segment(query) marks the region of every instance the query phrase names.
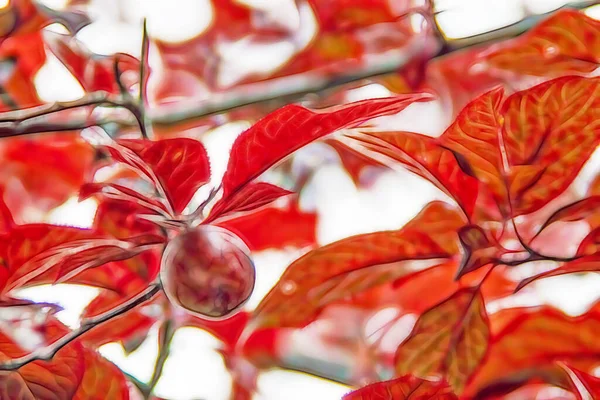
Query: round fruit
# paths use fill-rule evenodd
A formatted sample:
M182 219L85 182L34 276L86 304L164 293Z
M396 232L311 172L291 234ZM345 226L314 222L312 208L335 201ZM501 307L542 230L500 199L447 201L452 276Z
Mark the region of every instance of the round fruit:
M241 239L225 229L207 225L202 225L196 228L187 230L169 242L163 255L160 275L164 290L171 302L203 318L221 319L228 316L241 307L247 300L253 291L255 280L255 271L253 263L249 255L250 251Z

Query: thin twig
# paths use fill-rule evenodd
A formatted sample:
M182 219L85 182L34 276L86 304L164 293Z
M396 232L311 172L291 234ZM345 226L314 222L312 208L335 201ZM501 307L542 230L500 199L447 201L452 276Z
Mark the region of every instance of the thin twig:
M59 351L68 344L96 326L122 314L149 300L161 290L161 283L153 283L144 291L117 307L107 312L91 318L85 319L79 328L70 332L48 346L33 352L25 356L0 364L0 370L9 371L16 370L32 362L39 360L50 361L55 355Z
M167 319L161 326L161 336L159 333L159 353L157 357L151 379L147 385L146 389L143 393L144 399L148 400L152 398L152 393L162 375L165 363L170 353L170 346L176 330L173 321Z
M122 79L122 73L119 66L120 59L118 54L117 54L114 59L113 64L113 72L115 76L115 80L117 85L119 89L120 94L125 98L129 98L132 96L124 85Z
M141 120L145 128L143 131L144 138L148 139L151 134L151 128L152 124L146 112L147 102L147 91L148 69L149 39L147 28L147 21L145 17L143 20L142 41L142 45L140 62L139 83L139 91L138 106L141 116Z
M0 114L0 137L7 137L35 133L81 129L96 125L100 122L89 117L78 121L71 120L63 122L58 122L38 121L36 120L51 114L73 109L87 107L109 106L123 108L129 111L134 117L138 124L144 136L145 128L139 108L136 105L120 96L110 94L106 92L98 91L85 96L77 100L64 102L57 102L41 106L8 112ZM103 120L108 122L108 118Z

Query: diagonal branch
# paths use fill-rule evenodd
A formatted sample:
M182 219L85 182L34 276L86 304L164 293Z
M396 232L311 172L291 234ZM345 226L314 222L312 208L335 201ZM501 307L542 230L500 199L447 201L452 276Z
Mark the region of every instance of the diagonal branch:
M48 346L33 352L25 356L0 364L0 371L11 371L16 370L30 363L38 360L49 361L53 358L55 354L68 344L93 328L120 315L149 300L157 294L161 289L160 283L156 282L147 287L145 290L117 307L107 312L91 318L85 319L79 328L70 332Z
M46 116L68 110L87 107L93 107L106 106L123 108L129 111L133 116L137 122L143 135L145 135L145 126L142 119L142 115L138 106L122 96L113 95L106 92L99 91L91 93L77 100L65 102L58 102L20 110L12 111L0 114L0 137L6 137L15 136L33 133L82 129L99 124L102 121L89 117L79 120L72 119L62 122L55 122L44 120ZM103 120L105 123L111 120L109 117Z

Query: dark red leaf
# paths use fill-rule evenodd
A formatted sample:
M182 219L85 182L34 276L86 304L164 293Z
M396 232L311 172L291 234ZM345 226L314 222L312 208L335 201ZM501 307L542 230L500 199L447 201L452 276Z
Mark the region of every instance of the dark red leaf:
M503 248L493 236L493 233L484 231L481 227L473 225L469 225L461 228L458 232L463 251L463 256L461 264L455 277L459 278L470 272L474 271L490 263L498 263L507 250Z
M374 383L344 396L342 400L459 400L445 381L433 381L418 378L412 375L407 375L388 381Z
M233 144L227 170L223 178L223 185L224 197L230 196L250 181L258 176L286 156L305 145L316 139L344 128L355 127L370 119L385 115L398 113L412 103L431 100L431 96L427 94L416 94L395 97L366 100L325 110L312 111L297 105L288 105L266 116L240 135Z
M208 223L218 218L226 216L233 213L251 211L268 204L279 198L294 193L277 186L264 182L258 182L249 184L243 187L236 193L228 198L224 198L217 202L212 209L210 214L203 223Z

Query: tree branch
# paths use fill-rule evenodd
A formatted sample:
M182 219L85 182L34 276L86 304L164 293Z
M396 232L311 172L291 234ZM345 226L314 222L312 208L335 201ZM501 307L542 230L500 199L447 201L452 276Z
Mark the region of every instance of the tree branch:
M381 61L346 74L324 77L317 72L307 73L245 85L241 88L223 93L213 93L211 99L198 106L198 101L191 101L186 104L178 104L176 108L166 106L155 110L145 110L145 102L140 105L125 101L122 97L113 98L116 104L111 104L109 100L99 102L94 92L75 102L54 104L35 108L39 116L52 112L54 108L66 109L65 104L73 104L72 108L81 106L106 104L126 108L132 113L134 118L118 120L119 126L130 127L139 124L142 135L148 136L148 130L150 126L167 127L197 120L247 106L269 103L276 101L278 105L289 103L297 100L308 94L323 92L345 84L395 72L406 64L414 54L400 53L388 55ZM438 27L433 25L435 45L425 49L427 58L435 58L451 52L486 43L511 38L526 31L550 13L528 17L517 23L512 25L466 38L458 39L446 39ZM22 119L18 111L6 113L14 118L8 121L0 114L0 137L14 136L35 133L84 129L90 126L103 124L114 119L110 114L101 120L70 120L62 124L32 124L23 128L18 122ZM145 85L141 83L147 79L147 57L149 44L147 32L144 24L142 56L140 71L140 97L145 96ZM598 2L590 0L588 1L570 3L563 7L582 9ZM413 51L422 49L424 43L417 39ZM443 10L435 14L441 14Z
M54 122L43 119L48 115L78 108L105 106L124 108L130 112L137 122L144 136L145 129L139 107L135 104L121 96L113 95L109 93L100 91L91 93L77 100L65 102L57 102L36 107L7 112L0 114L0 137L4 137L17 136L26 134L56 131L64 131L82 129L102 123L106 123L113 120L107 117L101 121L90 117L79 120L73 118L63 122Z
M11 371L16 370L34 361L40 360L49 361L54 357L56 353L71 342L98 325L120 315L149 300L161 290L161 283L153 283L142 292L115 308L105 313L84 320L79 328L70 332L48 346L33 352L25 356L0 364L0 371Z

